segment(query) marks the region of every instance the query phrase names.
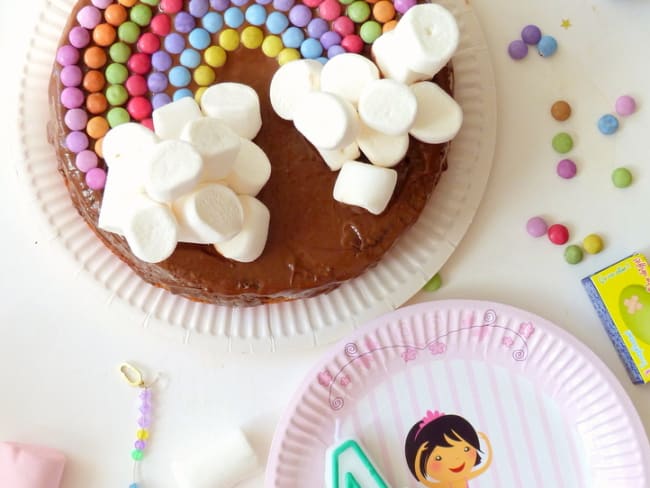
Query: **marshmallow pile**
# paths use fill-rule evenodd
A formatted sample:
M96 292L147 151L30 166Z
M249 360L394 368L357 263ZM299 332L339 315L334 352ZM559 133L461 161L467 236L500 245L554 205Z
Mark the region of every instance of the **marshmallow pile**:
M243 262L253 261L261 255L267 240L270 214L266 206L255 197L270 178L271 165L263 150L251 141L261 128L260 102L257 93L246 85L235 83L218 83L207 89L201 98L201 107L191 98L184 98L153 111L154 133L140 124L128 123L117 126L106 134L103 144L103 156L109 169L98 222L99 228L124 236L135 256L144 262L155 263L170 257L179 242L210 244L224 257Z
M374 214L382 214L391 199L397 180L397 172L391 168L405 158L409 145L409 135L423 142L433 144L447 142L459 132L463 117L461 108L441 87L429 80L448 63L458 46L459 32L453 14L437 4L427 3L414 6L405 13L395 29L379 37L373 44L372 53L376 63L359 54L347 53L335 56L324 65L314 60L300 60L285 64L275 74L270 85L270 99L275 112L283 119L293 121L296 128L319 152L332 171L339 171L333 193L338 202L362 207ZM372 164L356 161L362 153Z

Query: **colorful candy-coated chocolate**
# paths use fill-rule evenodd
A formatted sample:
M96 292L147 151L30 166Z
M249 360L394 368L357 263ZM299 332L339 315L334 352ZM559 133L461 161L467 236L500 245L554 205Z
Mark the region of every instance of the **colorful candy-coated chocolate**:
M120 106L127 102L128 97L128 93L126 89L123 85L110 85L107 89L105 95L109 104L112 106Z
M136 43L140 35L140 26L132 21L126 21L119 26L117 33L120 40L128 44L132 44Z
M137 74L141 74L142 75L148 73L151 68L151 57L144 53L136 53L132 55L127 63L129 70Z
M91 93L97 92L101 91L104 87L106 82L105 78L101 71L95 70L88 70L84 76L82 84L83 88L87 91Z
M104 136L109 129L108 123L104 117L96 116L89 120L86 128L86 132L88 136L94 139L98 139Z
M524 42L529 45L535 45L539 43L542 36L542 33L539 27L531 24L524 27L521 33L521 37Z
M64 117L64 122L67 127L71 130L76 131L83 130L87 123L88 118L85 110L79 108L75 108L67 111Z
M283 32L289 25L289 21L286 15L281 12L276 11L271 13L267 16L266 25L268 31L272 34L279 34ZM336 0L324 0L337 3Z
M207 89L207 87L200 87L195 91L194 96L195 100L199 105L201 102L201 100L203 95Z
M79 61L80 55L79 50L74 47L70 45L63 45L57 50L56 59L57 63L63 66L74 65Z
M323 0L303 0L303 4L311 8L316 8L321 4Z
M291 61L298 60L301 56L300 52L296 49L292 48L283 48L277 56L279 65L281 66Z
M200 86L207 86L211 85L215 82L216 76L214 69L209 66L203 65L197 68L194 72L193 77L194 81Z
M390 31L395 29L397 25L397 21L396 20L392 20L390 21L385 23L382 27L382 33L385 33L390 32Z
M224 13L224 21L226 25L232 28L239 28L243 24L245 20L245 16L241 9L233 6L227 9Z
M552 140L552 146L555 151L561 154L569 153L573 147L573 139L568 133L562 132L555 135Z
M118 2L126 7L131 7L135 5L137 1L138 0L117 0Z
M542 36L537 45L537 49L539 54L544 57L549 57L556 53L558 46L557 40L554 37L547 35Z
M349 34L343 38L341 42L341 46L348 52L353 53L359 53L362 51L364 44L363 40L358 35L354 34Z
M160 9L164 12L173 14L179 12L183 7L183 0L161 0L160 5Z
M204 53L204 57L205 61L209 66L216 67L220 67L224 65L226 61L227 57L226 51L220 46L210 46Z
M306 27L309 23L312 18L312 13L311 9L304 5L300 4L292 7L289 13L289 19L293 25L300 27Z
M303 30L292 26L283 32L281 38L284 46L290 48L299 48L304 40L305 36Z
M211 3L212 8L220 12L226 10L230 4L230 0L210 0L210 5Z
M105 65L107 61L107 57L105 51L101 48L97 46L92 46L85 50L83 58L84 62L89 68L93 69L97 69L101 68Z
M235 51L239 47L240 41L239 35L237 31L233 29L225 29L220 33L219 38L219 45L227 51Z
M273 0L273 8L280 11L289 11L294 4L295 4L295 0Z
M332 21L338 18L341 14L341 7L340 3L336 0L325 0L318 6L318 12L321 18L328 21Z
M583 247L586 252L590 254L597 254L601 252L604 246L602 238L597 234L590 234L583 239Z
M370 7L366 1L360 0L356 0L347 7L346 12L349 18L356 23L362 23L370 17L371 11Z
M422 287L423 291L430 292L434 292L441 288L442 284L442 279L441 274L437 273Z
M114 0L91 0L91 3L98 8L103 9L107 8L113 1Z
M329 30L329 25L324 19L318 18L314 18L308 23L307 28L307 32L310 37L318 39L326 32Z
M569 232L567 227L561 224L552 224L548 229L547 233L549 240L553 243L557 245L564 245L569 239Z
M172 33L164 38L164 47L166 51L172 54L180 54L185 47L185 38L177 33Z
M625 188L630 186L633 180L632 173L627 168L623 167L619 167L614 170L612 174L612 181L614 185L618 188Z
M84 132L78 131L72 131L66 136L65 143L66 148L70 151L74 153L78 153L88 148L89 144L88 136Z
M159 108L170 103L171 103L172 100L170 96L166 93L157 93L159 94L155 94L152 98L152 106L154 110Z
M114 107L108 111L106 117L108 121L111 128L115 127L122 124L130 121L130 117L127 111L122 107Z
M325 51L334 45L338 45L341 43L342 39L341 35L333 31L329 31L325 33L320 37L320 42Z
M382 33L382 26L377 22L373 20L370 20L363 23L360 28L359 34L362 39L365 43L370 44L374 42Z
M575 245L570 245L566 247L564 253L564 257L567 263L572 264L577 264L583 260L583 251L579 246Z
M570 159L564 159L558 162L556 170L558 175L559 176L565 179L570 179L574 177L577 172L577 168L575 163Z
M151 32L147 32L142 35L139 39L137 43L138 50L146 54L152 54L160 49L160 38L156 35Z
M84 48L89 44L90 40L90 35L89 31L84 28L79 26L75 26L70 30L69 34L68 39L71 45L76 48Z
M125 82L128 76L128 71L126 67L122 64L116 63L112 63L105 69L105 75L108 82L112 84L121 84Z
M123 42L117 42L112 45L109 49L109 56L112 61L119 63L126 63L131 54L131 49L128 45Z
M335 45L330 47L327 51L327 57L330 59L340 54L342 54L346 52L346 50L340 45Z
M190 14L197 18L201 18L207 14L209 9L209 4L208 0L190 0L188 7Z
M92 93L87 96L86 101L86 110L90 113L96 115L103 113L108 107L108 103L106 98L104 94L100 93Z
M375 20L381 23L385 23L391 20L395 17L396 12L394 6L392 2L388 0L381 0L374 4L372 9L372 13Z
M223 27L224 23L222 15L216 12L210 12L201 19L201 26L209 32L213 34L219 32Z
M206 30L200 27L192 30L189 35L188 40L191 46L198 50L202 50L208 47L211 43L211 38L210 33Z
M177 101L183 98L192 98L193 94L191 90L187 88L183 88L174 92L173 97L173 101Z
M167 14L163 13L159 13L152 18L150 25L151 32L159 36L164 36L168 35L171 31L171 18Z
M125 87L127 90L130 96L142 96L146 94L147 90L147 82L143 76L138 74L134 74L129 77L126 81Z
M62 104L65 108L70 109L78 108L82 106L84 102L84 94L79 88L75 87L65 87L61 92L60 96L60 100Z
M259 26L264 24L266 20L267 13L265 8L261 5L257 4L252 4L246 9L245 16L246 21L250 24L255 26Z
M102 168L95 167L91 169L86 173L85 180L88 187L92 190L100 190L104 188L106 181L106 171Z
M179 60L182 65L188 68L195 68L200 65L201 61L201 55L198 51L194 49L188 48L183 51L180 56Z
M176 31L182 33L189 33L196 25L196 21L193 16L186 12L180 11L174 18L174 26Z
M273 58L277 57L283 48L282 41L280 37L274 35L270 35L265 38L262 44L262 50L265 55Z
M597 125L600 132L605 135L611 135L618 131L619 125L618 119L614 116L610 114L606 114L599 118Z
M76 155L75 160L75 165L81 172L85 173L93 168L97 167L99 162L97 154L93 151L89 150L83 150Z
M508 53L511 58L515 60L520 60L526 57L528 53L528 45L523 41L518 39L511 42L508 47Z
M342 16L335 19L332 24L332 29L336 32L343 37L350 34L354 33L355 27L354 22L346 16Z
M101 22L102 18L102 14L99 9L93 6L87 5L79 10L77 14L77 20L80 26L89 29L93 29Z
M185 87L189 85L191 80L191 75L188 69L182 66L174 66L169 72L168 76L170 84L175 87Z
M548 229L548 226L545 220L541 216L537 216L529 219L526 224L526 229L529 235L533 237L540 237L546 234Z
M634 98L628 95L625 95L618 98L615 103L615 109L617 114L621 116L628 116L632 114L636 111L636 102Z
M551 114L554 119L558 121L566 121L570 116L572 112L571 105L570 107L569 103L563 100L560 100L553 103L551 107Z
M106 47L110 46L114 41L116 37L116 33L115 28L111 25L107 23L102 23L95 27L92 34L93 41L99 46Z
M158 51L152 55L151 63L155 71L167 71L171 66L173 62L171 56L167 52L163 51Z
M394 0L394 6L395 10L401 14L405 13L411 8L417 4L417 0Z
M156 72L149 74L147 81L147 88L153 93L160 93L165 91L168 85L168 78L162 73Z
M111 5L105 10L104 14L104 18L106 22L116 27L117 27L127 20L128 16L128 13L124 6L116 3Z
M304 40L300 46L300 52L303 57L307 59L315 59L321 56L323 51L323 47L319 41L315 39L309 38Z
M62 83L66 87L77 87L82 83L83 75L81 69L76 65L69 65L64 67L63 67L60 73L60 79Z

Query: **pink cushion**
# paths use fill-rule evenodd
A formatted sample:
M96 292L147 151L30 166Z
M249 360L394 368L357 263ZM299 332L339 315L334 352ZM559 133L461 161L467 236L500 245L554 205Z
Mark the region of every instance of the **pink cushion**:
M0 487L23 488L59 488L64 469L65 457L61 452L50 448L17 443L0 442Z

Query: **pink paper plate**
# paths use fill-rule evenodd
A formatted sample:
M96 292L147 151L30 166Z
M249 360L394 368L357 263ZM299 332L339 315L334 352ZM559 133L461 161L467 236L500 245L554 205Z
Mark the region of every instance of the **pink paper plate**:
M492 441L493 462L483 474L469 481L469 488L597 487L644 488L649 487L650 447L642 425L626 393L609 370L591 350L554 324L530 313L496 303L473 301L438 301L405 308L372 321L329 352L307 378L290 405L274 436L264 485L268 488L318 488L324 486L326 448L338 441L351 437L359 440L392 487L422 487L410 473L404 453L405 438L413 425L421 421L428 410L460 415Z

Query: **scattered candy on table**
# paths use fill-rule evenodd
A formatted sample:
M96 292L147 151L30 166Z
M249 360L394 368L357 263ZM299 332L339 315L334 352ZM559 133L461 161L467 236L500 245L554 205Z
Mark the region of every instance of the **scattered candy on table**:
M548 229L547 233L549 240L553 243L557 245L562 245L567 243L569 239L569 232L566 226L559 224L552 224Z
M567 102L563 100L559 100L554 103L551 108L551 114L554 119L558 121L566 121L571 115L572 111L571 107Z
M633 178L632 173L627 168L623 167L619 167L614 170L612 174L612 181L614 185L618 188L624 188L628 187L632 184Z
M541 216L537 216L529 219L526 224L526 228L529 235L533 237L540 237L547 234L548 226L546 222Z
M528 53L528 45L524 41L520 40L514 40L509 44L508 48L508 52L511 58L515 60L520 60L526 57Z
M614 116L610 114L606 114L599 118L597 125L600 132L605 135L611 135L615 133L619 128L619 124L618 119Z
M442 284L442 279L441 274L437 273L423 286L422 290L428 292L434 292L441 288Z
M547 35L543 35L539 27L531 24L526 26L522 29L520 39L513 40L508 46L508 53L513 60L520 60L526 57L528 52L528 45L535 46L539 54L543 57L550 57L557 51L558 45L557 41L554 37Z
M541 38L537 46L538 53L543 57L549 57L553 55L557 51L558 45L556 40L553 36L545 35L541 37Z
M538 26L534 25L528 25L523 28L521 33L521 37L524 42L529 45L536 45L539 43L542 36L542 33Z
M570 264L577 264L583 260L583 251L579 246L575 245L570 245L565 248L564 254L565 260Z
M552 140L552 146L555 151L561 154L569 153L573 147L573 139L568 133L562 132L555 135Z
M583 239L583 247L585 251L589 254L597 254L603 250L604 246L603 241L601 237L597 234L590 234Z
M636 111L636 103L635 99L628 95L625 95L618 98L615 103L615 109L617 114L621 116L628 116L632 114Z
M570 179L574 177L577 172L577 168L575 163L570 159L564 159L558 162L557 169L557 175L565 179Z

